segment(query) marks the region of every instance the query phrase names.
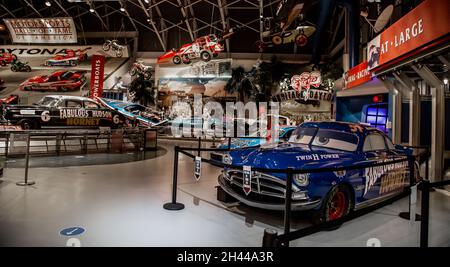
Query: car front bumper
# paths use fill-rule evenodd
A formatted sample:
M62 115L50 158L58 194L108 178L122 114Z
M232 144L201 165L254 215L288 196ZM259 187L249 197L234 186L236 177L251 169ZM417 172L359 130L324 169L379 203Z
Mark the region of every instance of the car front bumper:
M285 210L285 203L274 203L265 201L261 201L249 198L242 194L237 192L223 176L222 173L218 178L219 186L228 194L242 203L249 206L263 209L272 210ZM291 205L291 210L295 211L310 210L317 208L321 205L321 199L317 199L313 200L308 199L306 200L292 200Z

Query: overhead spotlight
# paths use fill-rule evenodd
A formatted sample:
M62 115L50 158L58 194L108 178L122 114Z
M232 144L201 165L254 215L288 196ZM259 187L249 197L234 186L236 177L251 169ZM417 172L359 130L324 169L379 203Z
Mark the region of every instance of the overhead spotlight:
M96 10L92 7L90 7L89 11L92 13L96 12L94 11Z
M123 7L121 7L120 10L121 12L125 12L125 8Z
M144 0L145 3L149 4L149 0Z
M443 81L443 82L446 86L449 82L448 78L444 78Z
M46 1L45 4L46 6L50 7L51 5L50 1Z

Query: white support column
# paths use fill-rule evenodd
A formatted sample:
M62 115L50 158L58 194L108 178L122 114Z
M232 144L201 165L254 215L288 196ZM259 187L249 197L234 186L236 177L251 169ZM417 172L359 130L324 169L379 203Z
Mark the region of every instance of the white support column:
M432 120L431 153L430 176L431 181L438 181L443 179L443 175L445 142L444 136L445 132L445 100L444 85L440 79L425 65L418 65L411 68L424 80L432 87Z
M385 76L380 79L388 90L389 90L392 96L393 101L392 102L392 116L391 120L392 126L392 141L396 144L400 144L401 142L401 123L402 115L401 117L402 107L402 95L401 91L396 88L393 82L393 81L390 80Z

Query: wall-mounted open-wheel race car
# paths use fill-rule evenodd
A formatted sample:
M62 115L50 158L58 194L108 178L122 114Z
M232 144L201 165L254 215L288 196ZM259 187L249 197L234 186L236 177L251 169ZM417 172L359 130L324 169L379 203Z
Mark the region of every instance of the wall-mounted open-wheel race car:
M19 85L19 89L25 91L43 91L41 92L50 91L63 91L61 92L80 90L86 83L86 79L85 75L86 71L68 71L60 70L56 71L49 75L41 75L33 77L25 81Z
M44 97L34 105L10 105L3 108L2 115L4 122L9 124L21 126L24 129L36 129L48 126L54 126L97 127L101 126L115 128L122 126L126 123L126 118L118 112L103 106L94 100L89 98L83 97L55 95L49 95Z
M88 57L87 52L87 50L91 49L91 47L87 47L89 48L73 50L71 49L67 49L66 48L65 53L61 53L57 54L53 57L45 61L44 65L47 66L77 66L79 62L81 62L86 61Z
M337 122L308 122L300 125L292 134L288 143L280 143L276 146L246 148L233 150L223 155L223 163L231 166L225 167L218 179L221 190L225 191L225 196L229 196L247 205L260 208L274 210L284 210L287 177L285 173L273 173L251 172L251 192L247 195L243 189L243 171L232 166L249 166L253 168L276 169L286 169L291 168L298 170L340 167L346 167L383 162L387 165L380 166L331 172L322 172L306 174L294 174L292 190L292 210L313 210L315 221L328 221L340 218L352 211L381 201L401 193L409 184L410 179L409 164L407 160L398 163L388 164L397 159L405 159L412 154L412 150L392 143L390 139L382 132L372 127L357 124ZM416 169L415 178L419 177Z
M180 49L173 49L165 54L159 57L157 63L163 63L172 61L175 64L179 64L183 63L188 64L195 59L199 59L205 62L210 61L213 57L217 57L220 52L224 50L224 47L221 45L217 36L213 34L208 35L197 38L194 42L183 45Z

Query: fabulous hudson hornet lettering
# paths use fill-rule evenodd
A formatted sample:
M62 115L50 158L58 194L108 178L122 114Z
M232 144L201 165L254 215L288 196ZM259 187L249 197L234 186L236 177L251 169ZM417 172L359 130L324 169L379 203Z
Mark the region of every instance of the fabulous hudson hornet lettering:
M47 126L81 126L92 127L105 126L115 128L119 127L125 123L126 118L119 113L101 105L92 99L83 97L54 95L49 95L44 97L37 103L31 106L15 105L6 106L3 112L3 119L13 124L18 125L25 129L34 129Z
M402 192L409 183L409 165L407 160L413 150L392 143L390 139L382 132L369 126L338 122L306 122L297 127L292 134L288 142L280 143L274 147L262 147L239 148L226 153L223 157L223 164L239 166L248 166L252 168L285 169L291 167L295 169L313 169L354 166L382 162L386 165L365 168L327 172L299 174L294 174L292 190L292 210L313 210L315 214L314 218L316 222L334 220L343 216L352 211L378 202ZM263 173L252 170L251 193L246 195L243 190L243 171L229 167L225 167L218 179L221 189L227 194L247 205L265 209L278 210L284 210L286 174L272 173ZM396 159L405 159L404 162L388 164ZM416 169L415 178L419 176Z

